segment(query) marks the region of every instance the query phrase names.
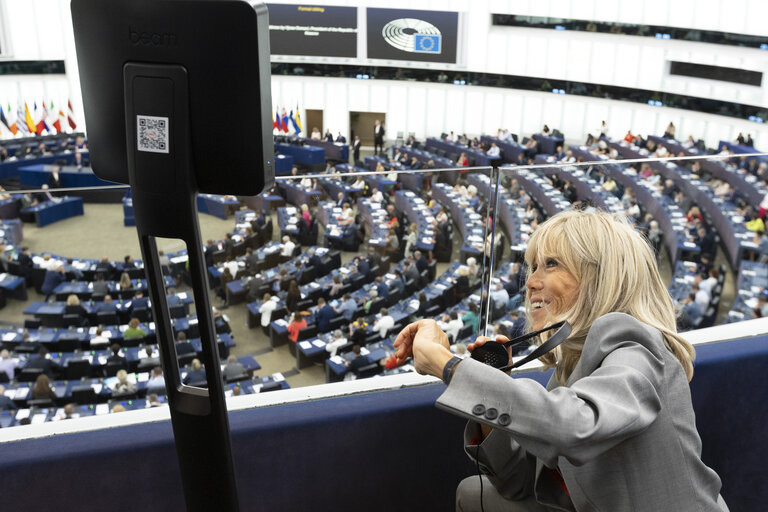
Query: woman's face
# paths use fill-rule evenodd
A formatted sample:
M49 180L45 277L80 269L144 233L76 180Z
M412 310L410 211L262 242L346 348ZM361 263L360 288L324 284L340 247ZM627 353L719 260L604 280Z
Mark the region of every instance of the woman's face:
M566 311L575 303L579 290L579 284L575 277L563 267L556 258L549 257L533 263L532 272L526 283L527 291L531 306L531 321L533 330L539 330L547 326L548 319Z

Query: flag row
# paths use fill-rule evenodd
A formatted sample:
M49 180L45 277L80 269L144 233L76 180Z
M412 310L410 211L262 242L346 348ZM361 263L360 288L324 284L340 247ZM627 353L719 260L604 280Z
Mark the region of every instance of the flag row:
M0 138L4 139L37 135L62 133L68 126L71 130L75 130L77 126L74 117L71 101L67 102L66 114L63 108L56 109L52 100L49 108L44 101L39 108L35 101L31 110L26 102L17 106L15 113L9 102L6 111L0 103Z
M285 108L283 108L281 113L279 108L276 108L275 115L273 119L273 131L288 133L292 128L297 136L299 134L303 131L298 106L297 104L294 116L294 110L287 112Z

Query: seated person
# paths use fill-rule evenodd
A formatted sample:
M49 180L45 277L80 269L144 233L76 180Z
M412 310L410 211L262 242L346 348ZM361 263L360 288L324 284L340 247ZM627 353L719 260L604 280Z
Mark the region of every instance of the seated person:
M46 302L53 294L57 286L66 280L65 269L63 264L59 263L53 270L46 270L41 288L41 292L45 295Z
M357 309L357 302L353 299L349 293L344 294L342 303L338 310L347 321L351 321Z
M54 400L58 398L51 386L49 377L44 373L38 376L33 387L31 388L30 397L33 400L38 400L47 399Z
M472 324L472 334L477 333L479 326L479 318L477 314L477 306L475 302L470 302L468 306L470 310L461 317L463 324Z
M97 327L94 337L90 339L90 347L98 349L103 347L109 344L109 339L103 335L103 331L101 327Z
M342 330L338 329L333 333L333 339L331 342L327 343L325 348L327 352L329 352L329 357L333 357L336 356L338 349L342 347L348 343L347 338L343 336Z
M40 347L37 357L32 358L27 361L25 368L38 368L42 370L44 375L45 374L51 379L55 378L60 372L60 367L58 363L49 358L49 351L44 347Z
M350 333L350 341L358 345L363 345L367 336L367 325L363 317L359 317L355 322L351 324L349 329Z
M92 293L95 295L107 295L109 292L109 286L105 279L104 273L98 271L96 279L93 283Z
M291 258L293 255L295 247L295 244L288 235L282 237L281 256Z
M222 373L224 380L234 379L247 374L245 367L239 362L236 356L230 355L227 360L227 363L224 368Z
M117 381L113 389L113 395L118 395L123 394L134 393L136 390L136 385L128 380L128 374L125 369L120 369L116 374Z
M378 320L374 322L373 330L379 333L382 338L385 338L390 329L393 327L395 322L392 316L390 316L387 308L381 308L381 316Z
M136 291L129 307L129 314L133 314L134 311L138 309L148 309L149 305L149 301L147 297L144 297L143 291Z
M361 349L360 345L356 344L353 347L354 358L346 364L351 372L356 373L359 369L364 367L370 364L368 358L365 356L361 355Z
M166 388L162 370L161 366L157 365L159 366L154 367L152 371L151 376L147 384L147 393L150 394L154 393L155 394L162 395L166 394Z
M140 322L138 318L131 318L129 322L128 327L123 334L123 338L126 340L137 338L142 338L146 336L146 334L140 327Z
M307 323L303 316L300 312L296 311L293 314L290 322L287 327L289 340L295 343L298 341L299 332L303 329L307 327Z
M437 322L441 329L443 329L445 333L449 335L455 344L457 340L459 331L464 325L462 320L458 317L458 313L455 311L451 311L450 314L443 314L440 321Z
M191 361L191 368L183 379L183 385L204 385L207 383L207 379L205 371L199 359L196 358Z
M67 298L66 304L64 312L68 315L75 315L79 316L81 320L78 325L82 325L87 324L87 312L83 306L82 306L78 297L76 294L70 294Z
M120 353L122 349L118 343L113 343L110 347L111 353L113 354L107 357L107 364L125 364L126 360L124 356Z

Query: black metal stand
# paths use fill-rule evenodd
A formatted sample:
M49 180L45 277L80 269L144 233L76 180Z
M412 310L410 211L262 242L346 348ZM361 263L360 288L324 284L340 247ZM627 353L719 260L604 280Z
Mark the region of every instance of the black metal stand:
M125 102L129 173L137 229L148 279L150 295L164 372L179 463L187 508L191 511L238 511L239 507L226 408L212 312L207 290L205 262L196 211L197 187L190 159L189 96L186 68L176 65L125 64L124 68ZM155 237L177 238L186 241L194 296L199 325L208 389L186 386L181 382L163 278L156 248ZM168 136L168 144L150 147L137 139L139 116L148 115L167 119L164 131Z

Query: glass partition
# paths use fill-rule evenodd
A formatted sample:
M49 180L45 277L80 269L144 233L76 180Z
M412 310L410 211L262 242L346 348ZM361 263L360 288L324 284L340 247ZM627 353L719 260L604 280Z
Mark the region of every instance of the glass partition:
M768 246L763 237L768 157L737 146L712 156L682 142L651 136L644 148L607 138L554 155L555 143L541 135L534 146L483 136L500 149L498 157L439 139L428 139L418 147L397 145L386 154L367 156L357 166L344 163L344 145L321 146L282 140L275 186L256 197L200 195L198 205L223 375L228 396L414 372L410 363L398 366L392 358L392 342L403 325L420 318L435 318L450 336L453 350L461 354L476 335L502 333L512 337L525 332L525 251L528 238L539 224L562 209L598 208L629 216L657 253L659 266L680 311L680 331L768 315ZM2 427L65 417L147 407L164 402L152 315L127 188L95 183L89 168L67 153L50 160L11 158L0 164L6 189L0 200L3 263L0 336L18 370L11 370L3 391L21 410L0 415ZM197 321L182 242L160 240L180 372L199 383ZM52 393L32 389L41 372L47 374ZM525 343L514 355L526 354L531 348Z

